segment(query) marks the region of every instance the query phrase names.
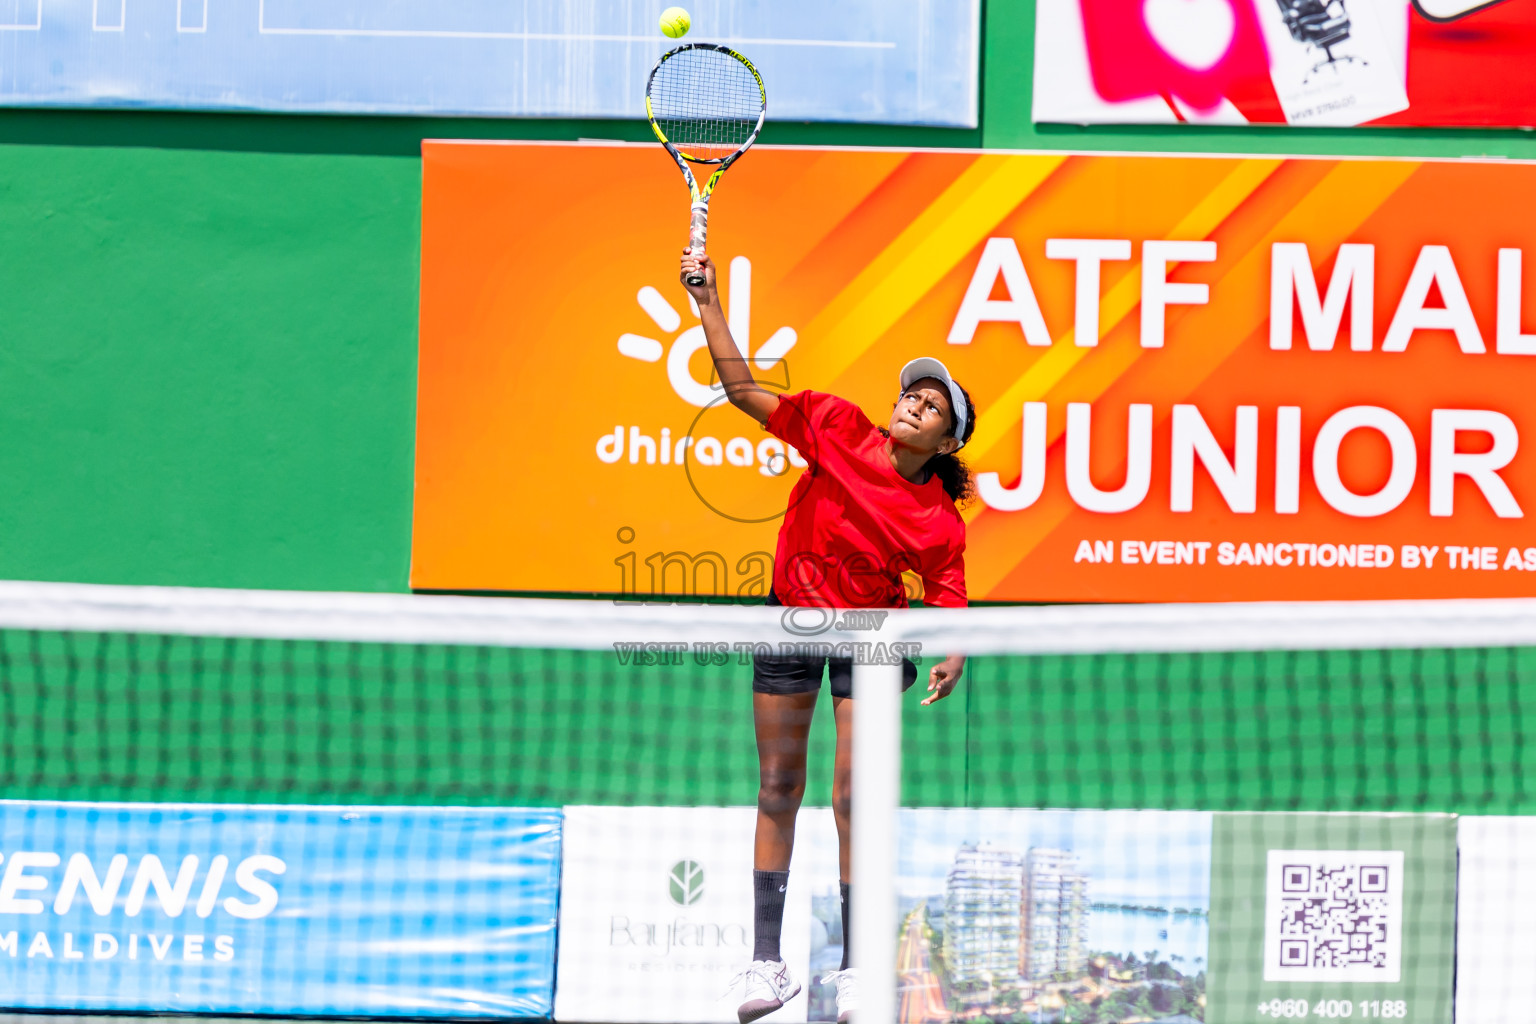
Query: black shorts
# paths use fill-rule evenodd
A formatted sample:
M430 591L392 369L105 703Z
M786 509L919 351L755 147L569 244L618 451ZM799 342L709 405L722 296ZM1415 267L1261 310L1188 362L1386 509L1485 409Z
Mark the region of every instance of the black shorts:
M778 694L798 694L818 691L821 686L824 666L830 678L832 696L839 698L852 697L852 679L853 659L836 657L755 655L753 662L753 689L755 693ZM912 660L902 658L903 692L911 687L917 678L917 667Z
M805 655L753 655L753 692L769 694L800 694L820 691L824 667L830 679L832 696L836 698L852 698L852 658ZM917 666L911 659L902 658L903 691L909 689L917 679ZM781 604L771 590L766 601L769 606L777 606Z

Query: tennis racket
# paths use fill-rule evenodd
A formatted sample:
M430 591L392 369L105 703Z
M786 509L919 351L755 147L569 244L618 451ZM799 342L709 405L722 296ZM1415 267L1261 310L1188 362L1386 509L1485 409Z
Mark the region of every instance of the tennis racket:
M691 198L690 247L695 256L706 251L708 203L724 171L756 141L766 117L766 94L760 74L743 55L721 44L694 43L682 45L662 55L650 73L646 90L646 112L653 131L683 172ZM713 167L702 189L690 163ZM687 283L696 287L705 283L702 274L689 275Z

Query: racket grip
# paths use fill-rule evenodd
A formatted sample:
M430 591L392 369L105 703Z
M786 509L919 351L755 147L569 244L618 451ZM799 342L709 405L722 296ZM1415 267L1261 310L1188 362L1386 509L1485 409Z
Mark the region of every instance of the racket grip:
M692 207L691 213L689 246L692 254L696 256L701 255L705 252L707 235L707 206L700 204ZM706 277L701 273L689 274L685 283L696 287L706 284Z

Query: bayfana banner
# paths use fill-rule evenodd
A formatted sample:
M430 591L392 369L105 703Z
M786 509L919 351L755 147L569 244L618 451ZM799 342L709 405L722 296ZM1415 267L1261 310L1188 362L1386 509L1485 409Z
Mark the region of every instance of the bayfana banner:
M560 811L478 808L293 807L0 801L0 1003L13 1008L102 1012L129 1011L241 1014L547 1018L551 1010L560 854Z
M1382 1019L1431 1024L1450 1020L1458 927L1456 819L1446 814L1249 814L1146 810L1036 810L993 808L905 808L900 815L896 882L899 1021L1027 1020L1257 1024L1286 1019ZM557 1020L734 1022L741 993L727 981L750 957L752 808L649 808L567 807L566 888L562 900ZM836 832L827 809L804 814L787 883L783 954L803 991L773 1018L792 1022L836 1020L834 987L826 977L840 966L843 945ZM1478 977L1496 998L1510 988L1492 966ZM1483 928L1488 942L1516 933Z
M710 243L732 332L766 389L837 393L886 423L906 360L937 355L974 398L977 429L962 453L977 473L977 497L963 506L971 600L1235 600L1536 595L1536 462L1529 448L1536 431L1536 289L1524 260L1536 222L1536 165L1513 163L758 148L730 170L714 202ZM418 588L762 597L770 579L776 532L803 458L726 403L711 371L699 320L677 278L687 212L675 168L655 146L428 143L425 166L417 470L412 582Z

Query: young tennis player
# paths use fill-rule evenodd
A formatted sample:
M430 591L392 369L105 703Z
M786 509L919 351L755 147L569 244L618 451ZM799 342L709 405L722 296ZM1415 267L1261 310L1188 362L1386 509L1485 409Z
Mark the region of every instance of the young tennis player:
M964 566L965 524L955 506L972 496L971 476L956 454L974 431L975 411L969 397L938 360L920 357L899 372L899 396L885 428L876 427L854 404L832 395L806 391L782 396L759 387L729 332L709 257L683 250L681 279L698 306L712 359L728 400L802 455L809 467L794 487L779 534L769 604L826 608L890 608L908 605L902 574L910 571L922 578L924 604L951 607L966 605ZM836 985L838 1021L847 1021L858 1004L858 980L849 963L852 659L807 656L760 656L754 660L753 703L760 775L754 855L754 960L737 979L746 986L738 1017L745 1024L779 1009L801 990L780 956L780 937L796 817L805 790L808 735L824 669L830 677L836 733L832 804L839 838L843 929L843 968L822 977ZM950 695L960 678L965 658L950 654L929 671L926 706ZM904 690L916 680L916 664L903 659ZM687 283L702 270L703 285Z

